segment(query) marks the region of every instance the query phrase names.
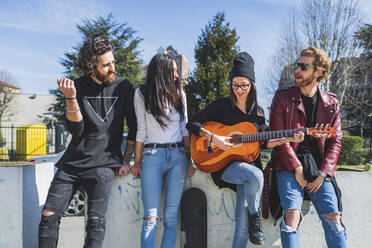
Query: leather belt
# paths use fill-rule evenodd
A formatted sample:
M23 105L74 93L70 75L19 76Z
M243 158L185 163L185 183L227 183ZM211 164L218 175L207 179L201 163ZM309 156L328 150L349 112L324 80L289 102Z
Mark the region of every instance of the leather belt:
M178 142L176 143L149 143L144 145L144 148L154 148L152 149L159 148L165 148L174 149L178 147L184 147L184 146L183 142Z

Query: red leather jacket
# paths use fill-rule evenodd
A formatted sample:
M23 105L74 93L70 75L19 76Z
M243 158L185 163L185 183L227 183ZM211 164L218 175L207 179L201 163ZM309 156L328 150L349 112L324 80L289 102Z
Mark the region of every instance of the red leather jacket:
M318 139L317 142L322 160L319 170L324 172L333 177L341 146L342 134L341 127L339 102L335 94L323 91L318 87L318 107L316 117L317 125L328 124L336 129L336 137L327 139L323 138ZM301 95L299 88L294 86L287 89L277 91L272 101L270 119L270 126L272 130L296 129L305 127L306 121L306 116L304 106L302 102ZM302 164L297 157L296 152L299 146L299 143L288 143L275 147L272 160L272 166L279 171L285 170L292 171Z

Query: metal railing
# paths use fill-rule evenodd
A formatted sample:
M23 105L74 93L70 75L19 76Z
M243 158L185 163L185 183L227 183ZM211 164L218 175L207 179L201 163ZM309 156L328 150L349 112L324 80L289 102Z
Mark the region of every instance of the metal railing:
M28 160L30 157L55 153L64 149L64 135L63 128L59 126L48 127L43 124L35 124L31 125L0 125L0 161Z
M263 165L266 165L269 160L270 162L272 149L263 149L260 151L261 161Z

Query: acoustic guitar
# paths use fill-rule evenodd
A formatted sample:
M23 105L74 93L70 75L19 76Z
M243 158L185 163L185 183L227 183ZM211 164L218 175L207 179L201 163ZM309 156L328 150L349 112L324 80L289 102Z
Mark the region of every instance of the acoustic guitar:
M295 132L302 131L305 135L309 135L318 138L328 138L335 137L336 133L333 127L323 126L318 127L283 130L262 132L257 132L257 129L255 125L249 122L243 122L230 126L215 122L203 122L203 127L216 135L223 136L232 136L231 141L234 145L227 150L223 150L212 144L212 152L208 152L208 142L207 138L192 134L190 144L190 152L193 160L199 170L206 172L215 172L221 169L231 162L234 161L239 161L252 162L258 158L260 151L260 142L265 140L276 139L286 137L292 137Z

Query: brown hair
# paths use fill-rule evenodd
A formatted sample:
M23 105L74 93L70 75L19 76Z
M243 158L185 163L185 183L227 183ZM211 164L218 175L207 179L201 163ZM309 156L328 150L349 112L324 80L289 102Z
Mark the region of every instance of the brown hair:
M78 60L75 66L77 70L87 75L91 73L93 69L94 68L95 68L98 62L97 60L97 56L102 55L112 50L112 48L109 42L102 36L96 36L92 38L88 38L84 43L79 52L78 56Z
M313 57L314 59L313 65L315 66L315 70L319 69L323 70L323 74L322 74L317 78L317 82L324 80L327 76L330 70L331 66L331 62L329 57L326 52L322 49L321 49L311 46L308 47L302 50L300 56L303 57Z
M140 90L144 97L144 104L147 112L153 115L153 116L162 128L167 126L165 120L169 121L170 120L166 113L166 108L168 104L173 106L180 115L181 121L185 119L184 112L185 107L183 104L179 80L174 81L173 64L175 61L171 56L164 54L156 54L151 60L148 66L147 71L146 81L144 85L140 86Z

